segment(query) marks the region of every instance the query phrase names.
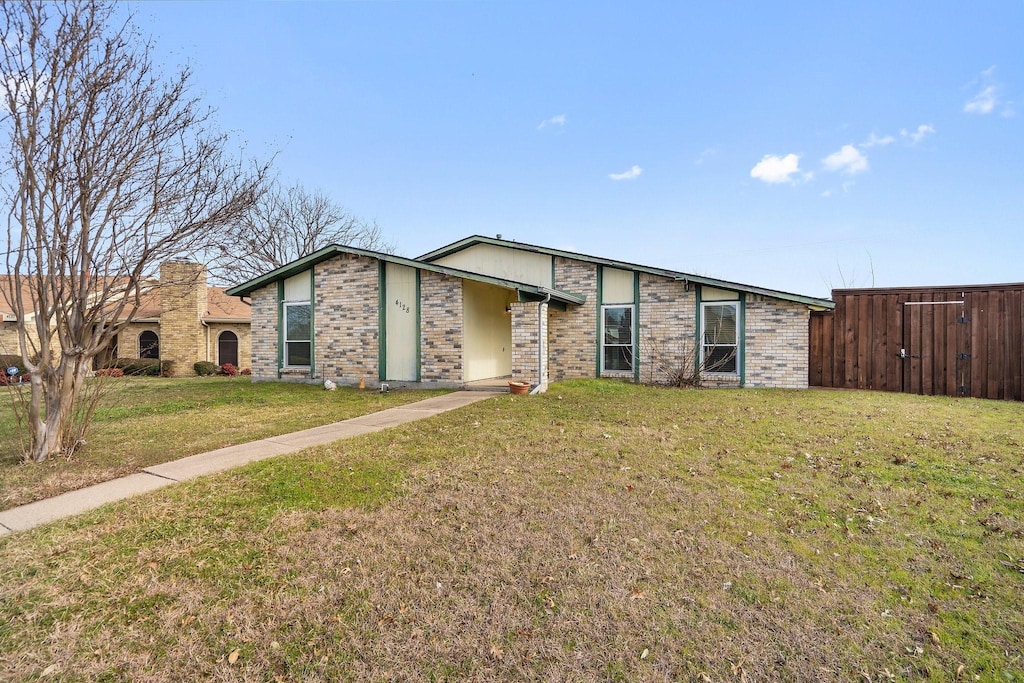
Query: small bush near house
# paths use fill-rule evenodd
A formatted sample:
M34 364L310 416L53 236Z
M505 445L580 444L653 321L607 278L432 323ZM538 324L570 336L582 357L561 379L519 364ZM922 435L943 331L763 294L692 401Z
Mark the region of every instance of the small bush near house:
M159 360L155 359L126 359L117 359L113 362L112 367L122 369L125 375L134 376L157 376L160 374L161 364Z
M220 373L224 375L230 376L234 376L238 374L238 371L235 365L231 363L225 363L220 366Z
M251 376L252 372L250 368L243 368L239 373L240 375L245 376Z
M199 361L194 364L193 367L197 375L202 376L212 376L218 372L218 366L214 363L206 361Z
M96 370L95 375L99 377L124 377L126 373L123 369L116 367L111 367L109 368L103 368Z

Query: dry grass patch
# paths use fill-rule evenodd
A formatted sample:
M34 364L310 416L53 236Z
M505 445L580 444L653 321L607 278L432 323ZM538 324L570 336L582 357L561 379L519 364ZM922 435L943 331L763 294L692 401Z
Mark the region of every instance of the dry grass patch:
M6 388L0 387L0 488L0 510L130 474L142 468L210 450L347 419L437 395L444 391L397 391L386 394L343 387L327 393L318 385L283 383L252 383L246 378L211 377L180 379L152 378L126 378L107 381L109 391L95 419L87 446L70 460L58 459L43 463L20 463L19 445Z
M401 428L263 463L130 502L60 525L0 541L0 569L8 579L0 596L0 649L8 653L0 678L28 678L47 670L65 680L690 680L1013 680L1024 673L1019 643L1024 639L1024 533L1020 492L1024 405L847 392L667 391L601 382L557 384L545 397L504 397Z

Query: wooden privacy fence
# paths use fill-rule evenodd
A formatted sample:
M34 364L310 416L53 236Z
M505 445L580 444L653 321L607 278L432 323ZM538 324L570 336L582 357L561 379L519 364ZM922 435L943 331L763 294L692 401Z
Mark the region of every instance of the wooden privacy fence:
M869 389L933 395L968 396L980 398L1024 400L1024 283L1016 284L945 287L848 289L833 290L834 311L812 313L810 320L809 358L810 386Z

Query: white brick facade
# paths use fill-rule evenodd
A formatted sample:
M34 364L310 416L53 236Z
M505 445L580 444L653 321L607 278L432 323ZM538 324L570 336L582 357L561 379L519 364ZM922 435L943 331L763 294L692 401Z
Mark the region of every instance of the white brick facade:
M801 304L765 297L748 295L746 302L745 340L746 344L746 386L770 388L808 388L808 350L809 309Z
M511 301L508 312L512 322L512 376L535 384L598 375L599 327L598 265L582 260L553 256L554 289L586 297L582 305L567 304L565 311L536 302ZM369 256L341 253L314 265L314 322L315 378L327 377L343 383L376 382L379 376L379 259ZM676 277L642 272L638 276L639 299L634 303L637 323L634 350L640 382L664 384L697 365L699 286ZM744 386L758 387L803 388L807 386L809 309L806 304L746 293L743 306ZM420 269L419 375L422 382L458 385L464 381L464 314L463 278L456 274ZM253 376L258 379L278 378L277 284L253 291ZM739 386L742 374L706 376L703 383L708 386ZM620 375L631 380L631 372Z

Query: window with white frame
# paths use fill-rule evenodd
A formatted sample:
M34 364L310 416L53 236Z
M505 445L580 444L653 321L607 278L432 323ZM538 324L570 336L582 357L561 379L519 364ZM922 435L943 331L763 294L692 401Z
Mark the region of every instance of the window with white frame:
M284 365L290 367L308 367L311 363L312 334L311 319L311 306L309 301L304 302L285 302L283 308L285 322L284 329Z
M610 372L622 371L630 373L633 369L634 347L633 306L602 306L602 370Z
M701 320L702 324L701 367L702 371L707 373L736 374L739 366L738 359L739 302L719 302L703 302Z

